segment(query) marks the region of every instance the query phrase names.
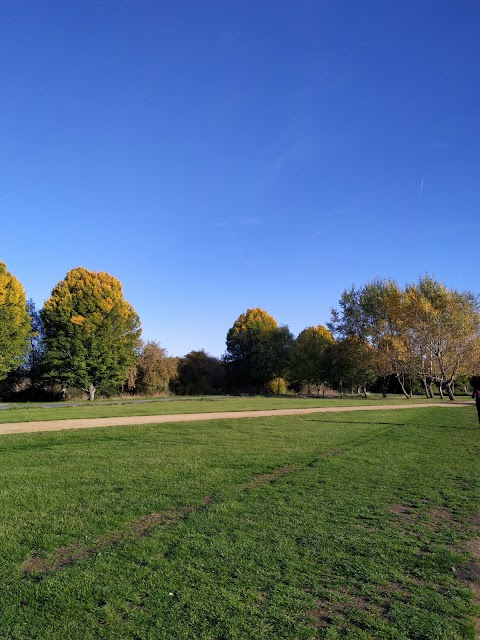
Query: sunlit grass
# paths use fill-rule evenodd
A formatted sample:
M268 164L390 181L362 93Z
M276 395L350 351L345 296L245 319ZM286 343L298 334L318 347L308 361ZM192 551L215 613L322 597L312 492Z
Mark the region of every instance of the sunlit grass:
M88 638L225 639L415 638L429 640L474 638L472 592L462 569L470 556L461 550L468 539L479 534L475 519L480 510L479 476L480 440L473 408L386 411L265 418L4 436L0 437L1 519L0 553L1 607L0 639L84 639ZM148 514L179 511L181 515L138 534L134 525ZM95 550L65 567L53 568L60 549ZM34 556L51 561L50 570L25 571L26 563Z
M436 402L440 399L430 401L420 396L408 399L400 395L389 395L386 399L376 394L371 394L366 398L359 396L353 396L342 398L307 398L264 396L228 397L178 398L160 399L147 402L121 401L115 404L81 402L76 406L60 403L46 409L43 404L12 404L0 411L0 423L46 420L105 417L153 415L169 415L173 414L278 409L291 408L350 406L370 404L407 404ZM450 402L445 400L446 405Z

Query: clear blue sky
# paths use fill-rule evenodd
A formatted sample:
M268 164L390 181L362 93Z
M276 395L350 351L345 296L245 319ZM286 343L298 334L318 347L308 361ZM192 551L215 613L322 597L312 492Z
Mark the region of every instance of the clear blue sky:
M407 0L403 2L348 0L271 0L232 2L221 0L62 1L6 0L0 1L0 54L2 62L0 89L0 202L2 237L0 256L40 308L57 282L75 266L107 271L122 281L125 295L141 316L145 338L158 340L174 356L202 348L219 357L224 351L226 333L241 312L260 305L296 334L309 325L326 323L343 290L355 282L358 286L376 277L392 277L403 285L428 272L449 286L479 292L480 100L480 5L477 0Z

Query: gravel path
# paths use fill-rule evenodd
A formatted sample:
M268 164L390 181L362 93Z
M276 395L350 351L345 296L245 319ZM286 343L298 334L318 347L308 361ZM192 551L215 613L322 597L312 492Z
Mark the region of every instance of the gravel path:
M436 407L444 407L473 406L472 402L445 403L439 403L402 405L368 405L344 407L332 407L247 411L161 415L74 419L10 423L0 424L0 435L8 434L56 431L71 429L79 429L114 426L137 425L228 419L253 418L277 416L289 416L322 413L381 410L414 409Z

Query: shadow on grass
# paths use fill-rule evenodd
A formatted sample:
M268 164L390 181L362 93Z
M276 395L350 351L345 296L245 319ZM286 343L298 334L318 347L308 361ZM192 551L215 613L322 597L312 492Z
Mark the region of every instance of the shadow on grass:
M363 424L376 425L397 426L405 426L405 423L380 422L352 420L353 421L341 420L343 419L335 420L323 419L307 419L306 421L318 422L325 423L348 424Z
M396 426L410 426L405 423L379 422L369 421L359 421L335 420L318 418L314 419L310 418L310 419L305 420L320 423L350 424L367 424L371 425ZM422 422L422 426L426 428L447 430L454 431L465 431L480 430L480 425L477 424L465 426L432 424L430 425Z

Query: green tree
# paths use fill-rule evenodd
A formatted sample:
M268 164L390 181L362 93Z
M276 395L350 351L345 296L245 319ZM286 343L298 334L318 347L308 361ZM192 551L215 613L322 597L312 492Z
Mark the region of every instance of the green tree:
M288 363L288 352L293 341L293 337L287 326L278 327L276 320L265 311L259 308L249 309L237 319L227 335L227 349L224 359L226 365L227 379L230 386L239 389L265 392L267 383L274 378L281 377L285 374Z
M299 387L307 383L308 389L308 393L310 393L310 385L315 385L319 386L325 382L327 377L326 364L326 352L328 347L334 343L333 335L322 325L307 327L298 336L291 347L289 361L289 378L292 383Z
M210 355L203 350L198 351L192 351L179 361L177 378L175 388L176 392L181 395L203 395L221 392L224 384L224 365L222 361Z
M288 368L290 348L295 340L287 325L269 329L263 333L258 341L254 346L252 354L252 367L251 374L262 386L263 393L266 392L267 383L275 378L277 379L281 378L285 375Z
M44 333L44 374L46 378L68 386L78 386L88 393L90 401L94 399L97 390L108 390L119 386L125 379L128 371L135 362L141 330L139 318L132 306L124 300L121 283L108 273L91 271L79 267L68 272L65 278L56 285L41 311Z
M224 357L230 386L237 388L260 390L264 384L265 370L264 364L266 360L266 346L262 345L266 335L271 331L278 328L276 320L265 311L259 308L254 308L239 316L227 334L226 343L227 349Z
M342 393L348 387L362 388L365 394L368 385L374 382L376 378L375 368L373 359L374 355L372 347L365 341L355 336L352 336L336 342L328 347L327 355L328 361L327 369L328 381Z
M5 263L0 262L0 380L4 379L10 371L21 364L28 352L30 345L30 337L32 332L30 318L27 307L25 291L17 278L7 271Z
M29 299L27 302L27 308L30 318L31 328L29 353L26 361L25 366L31 378L38 378L43 344L43 327L40 313L37 309L33 300Z

